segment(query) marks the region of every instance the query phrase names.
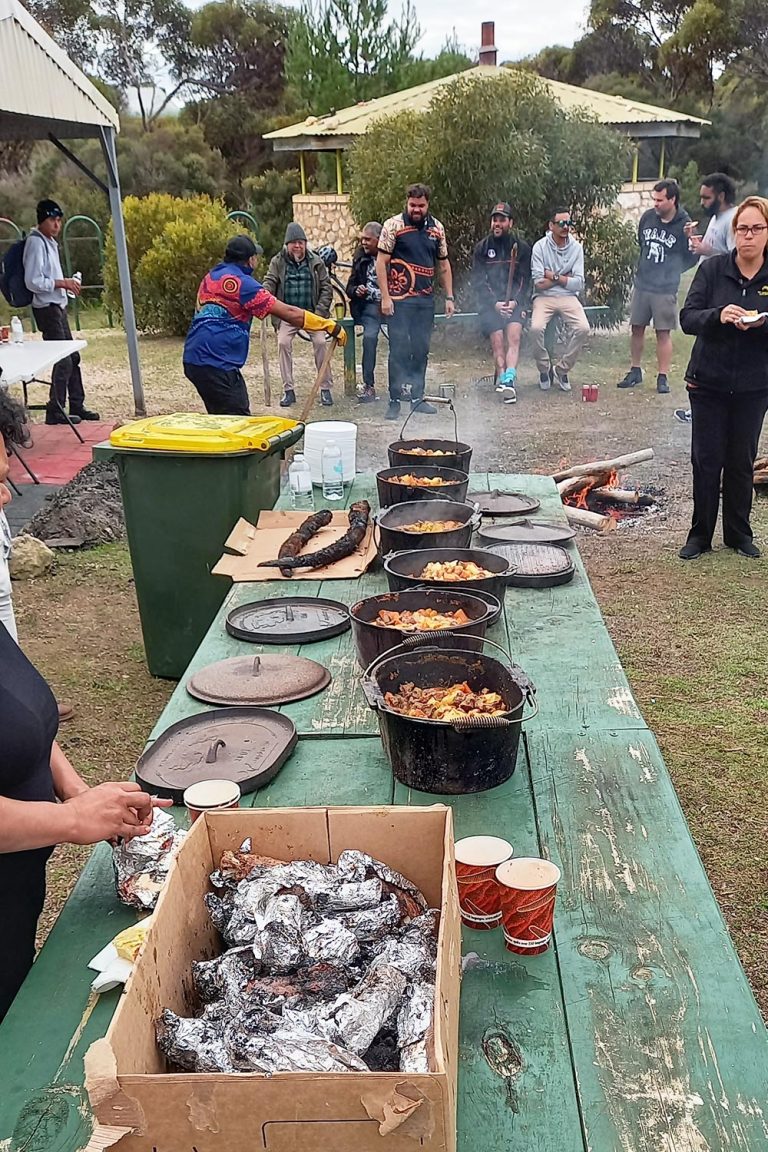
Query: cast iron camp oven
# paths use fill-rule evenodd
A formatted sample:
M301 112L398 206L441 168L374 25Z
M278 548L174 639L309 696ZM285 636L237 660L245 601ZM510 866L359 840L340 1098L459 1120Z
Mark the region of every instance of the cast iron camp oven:
M363 678L363 689L369 704L377 713L383 746L395 778L408 787L435 794L465 794L485 791L509 780L515 769L525 702L534 709L527 719L536 714L535 688L521 668L510 661L508 666L483 653L426 646L430 639L416 635L368 667ZM438 721L413 718L394 711L386 704L385 695L411 683L421 688L436 686L447 687L466 681L475 693L485 688L501 695L506 709L503 715L474 717L453 721Z
M379 471L376 476L379 505L381 509L397 504L415 501L433 501L437 496L460 502L464 502L469 482L468 474L459 470L446 468L436 465L409 465ZM416 477L439 477L446 482L438 486L405 485L392 481L392 476L412 475Z
M419 585L472 592L476 590L490 592L503 604L508 576L515 570L504 557L484 549L430 548L390 554L384 558L384 565L390 591L405 591ZM490 577L454 582L421 577L421 573L428 563L454 561L470 561L495 574Z
M455 591L446 586L440 589L428 588L404 592L392 592L367 598L356 603L349 610L354 640L359 664L364 668L377 658L402 643L405 638L414 635L431 639L439 635L438 647L482 651L482 639L495 614L493 606L484 600L467 592ZM380 610L395 611L413 611L429 608L441 613L463 610L471 622L442 632L410 632L393 626L385 627L374 623Z
M442 467L457 469L468 473L472 452L472 447L458 440L458 424L456 411L451 399L439 396L431 396L424 399L436 404L448 406L453 415L454 429L454 436L453 440L437 439L403 439L405 429L416 408L412 408L401 429L399 439L388 447L389 463L391 467L408 466L430 461ZM429 458L419 455L414 455L405 450L415 448L444 452L448 455Z
M378 512L375 517L375 534L380 555L385 556L393 552L414 550L421 547L434 548L466 548L470 545L473 532L480 524L481 518L472 505L439 498L429 500L395 504ZM418 521L460 521L461 527L445 531L416 533L405 531L403 527Z

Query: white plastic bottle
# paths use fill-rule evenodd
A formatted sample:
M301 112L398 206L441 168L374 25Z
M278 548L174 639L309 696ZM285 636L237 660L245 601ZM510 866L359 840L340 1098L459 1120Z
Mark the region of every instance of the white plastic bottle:
M314 496L310 466L302 453L296 453L289 467L288 474L292 510L315 511Z
M24 343L24 332L22 323L19 317L13 316L11 322L11 338L13 343Z
M323 449L321 461L323 488L323 499L331 501L342 500L344 495L343 478L343 465L341 448L333 441L326 443Z
M79 270L73 275L72 279L76 281L80 286L82 283L82 274ZM75 293L70 290L67 290L67 296L71 299L75 299Z

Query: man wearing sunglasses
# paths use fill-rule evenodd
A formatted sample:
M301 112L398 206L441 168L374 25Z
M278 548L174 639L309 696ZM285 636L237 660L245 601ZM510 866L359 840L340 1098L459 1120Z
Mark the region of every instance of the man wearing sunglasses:
M627 375L616 385L621 389L633 388L643 382L642 361L646 329L652 321L655 330L658 372L656 386L657 393L669 393L668 375L672 356L672 330L677 329L677 297L682 273L698 262L698 254L690 251L686 226L691 221L688 214L679 204L679 187L676 181L667 179L655 183L652 194L654 206L643 214L638 225L639 258L630 310L631 342L631 365Z
M531 275L534 291L531 330L541 391L549 390L554 380L563 392L571 392L569 374L576 362L591 329L579 297L584 288L584 247L571 236L571 212L566 208L556 208L550 215L547 233L533 247L531 258ZM559 339L551 360L545 341L546 329L556 315L562 322L563 339Z

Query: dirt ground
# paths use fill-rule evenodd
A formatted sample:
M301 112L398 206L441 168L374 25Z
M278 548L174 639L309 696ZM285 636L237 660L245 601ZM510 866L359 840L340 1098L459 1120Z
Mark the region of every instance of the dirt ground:
M689 429L673 420L673 409L686 403L682 379L689 341L677 334L669 397L656 395L652 348L647 348L645 386L630 393L614 387L628 367L626 334L595 334L572 376L573 394L539 392L535 367L525 356L516 406L503 406L491 387L473 382L491 367L484 345L456 326L452 334L435 334L427 391L447 382L455 385L460 438L474 445L473 468L505 472L551 472L559 466L653 446L655 459L626 473L626 481L660 493L660 507L604 536L582 533L578 542L607 623L642 710L660 742L696 842L757 997L768 1017L768 780L766 776L768 637L764 624L765 561L749 562L722 548L687 566L676 557L690 516ZM62 742L77 766L93 781L128 774L173 686L150 678L145 669L127 551L123 544L110 544L91 551L62 555L53 576L15 589L22 642L61 696L77 704L78 718L61 729ZM104 415L125 419L132 414L124 341L117 331L88 331L84 370L88 399ZM151 339L141 342L149 412L200 410L199 399L182 376L179 341ZM317 409L316 418L354 418L359 426L358 469L380 468L398 426L384 422L385 401L361 408L338 390L334 410ZM53 861L45 930L72 883L86 852L61 848ZM415 435L449 436L453 425L445 409L435 417L414 416L407 428ZM246 373L254 412L264 411L257 346ZM298 343L300 400L313 379L307 348ZM768 504L758 503L755 514L756 537L768 541ZM581 382L600 383L600 402L585 405L580 398ZM272 337L273 409L276 413L276 348Z

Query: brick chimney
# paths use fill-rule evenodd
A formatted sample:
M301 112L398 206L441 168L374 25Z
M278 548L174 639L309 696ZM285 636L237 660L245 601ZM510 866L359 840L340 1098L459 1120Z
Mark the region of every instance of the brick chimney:
M495 24L491 21L481 23L481 44L479 56L479 65L497 66L497 49L494 42L495 36Z

